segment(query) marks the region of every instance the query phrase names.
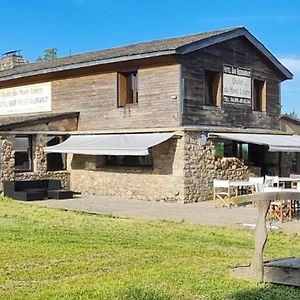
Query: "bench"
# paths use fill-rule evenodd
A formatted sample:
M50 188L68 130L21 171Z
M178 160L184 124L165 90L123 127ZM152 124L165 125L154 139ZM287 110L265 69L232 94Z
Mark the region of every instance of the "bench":
M66 190L62 190L60 180L52 179L43 179L39 180L27 180L5 181L3 182L4 196L7 196L17 200L29 201L34 200L42 200L46 198L50 198L63 199L61 198L56 198L58 194L58 196L63 195L66 199L66 197L71 198L73 197L73 192ZM53 192L55 191L57 192L52 194L49 192Z

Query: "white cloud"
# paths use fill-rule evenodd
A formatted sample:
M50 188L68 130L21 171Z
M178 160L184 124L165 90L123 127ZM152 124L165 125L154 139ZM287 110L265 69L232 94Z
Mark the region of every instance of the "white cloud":
M284 58L279 58L280 62L285 66L293 73L300 72L300 59L295 57L282 57Z

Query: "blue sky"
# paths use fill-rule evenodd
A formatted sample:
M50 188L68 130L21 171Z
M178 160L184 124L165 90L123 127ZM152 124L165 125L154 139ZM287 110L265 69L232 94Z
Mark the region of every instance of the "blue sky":
M22 53L28 60L33 61L43 53L44 49L54 47L58 49L58 55L62 56L142 41L181 35L239 25L243 25L271 51L294 75L294 79L282 83L282 112L288 112L295 111L300 117L300 0L294 0L281 1L277 0L268 1L256 0L247 1L235 0L217 0L211 1L197 0L148 0L47 0L16 0L8 2L1 0L0 33L0 53L11 50L22 49Z

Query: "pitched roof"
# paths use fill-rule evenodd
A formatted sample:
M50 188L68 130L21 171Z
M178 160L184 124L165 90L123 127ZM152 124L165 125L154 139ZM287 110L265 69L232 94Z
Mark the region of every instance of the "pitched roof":
M297 125L300 125L300 119L298 117L294 117L290 115L286 114L282 114L280 117L280 119L283 119L288 121Z
M47 61L25 64L12 69L7 70L0 72L0 81L41 74L60 71L82 67L94 66L96 65L115 62L165 55L178 54L184 54L190 52L233 38L240 36L244 36L260 50L281 72L288 79L292 78L292 74L253 36L242 26L241 26L199 33L195 34L177 37L150 41L112 48L80 54L63 57Z

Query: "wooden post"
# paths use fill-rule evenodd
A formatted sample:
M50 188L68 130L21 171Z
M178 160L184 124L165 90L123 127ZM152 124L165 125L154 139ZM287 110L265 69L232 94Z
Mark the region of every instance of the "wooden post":
M255 235L254 237L255 241L255 248L250 268L250 277L255 280L262 282L264 277L263 255L263 251L267 238L266 217L270 203L270 199L264 199L261 201L257 201L256 206L258 210L258 216L256 224Z

